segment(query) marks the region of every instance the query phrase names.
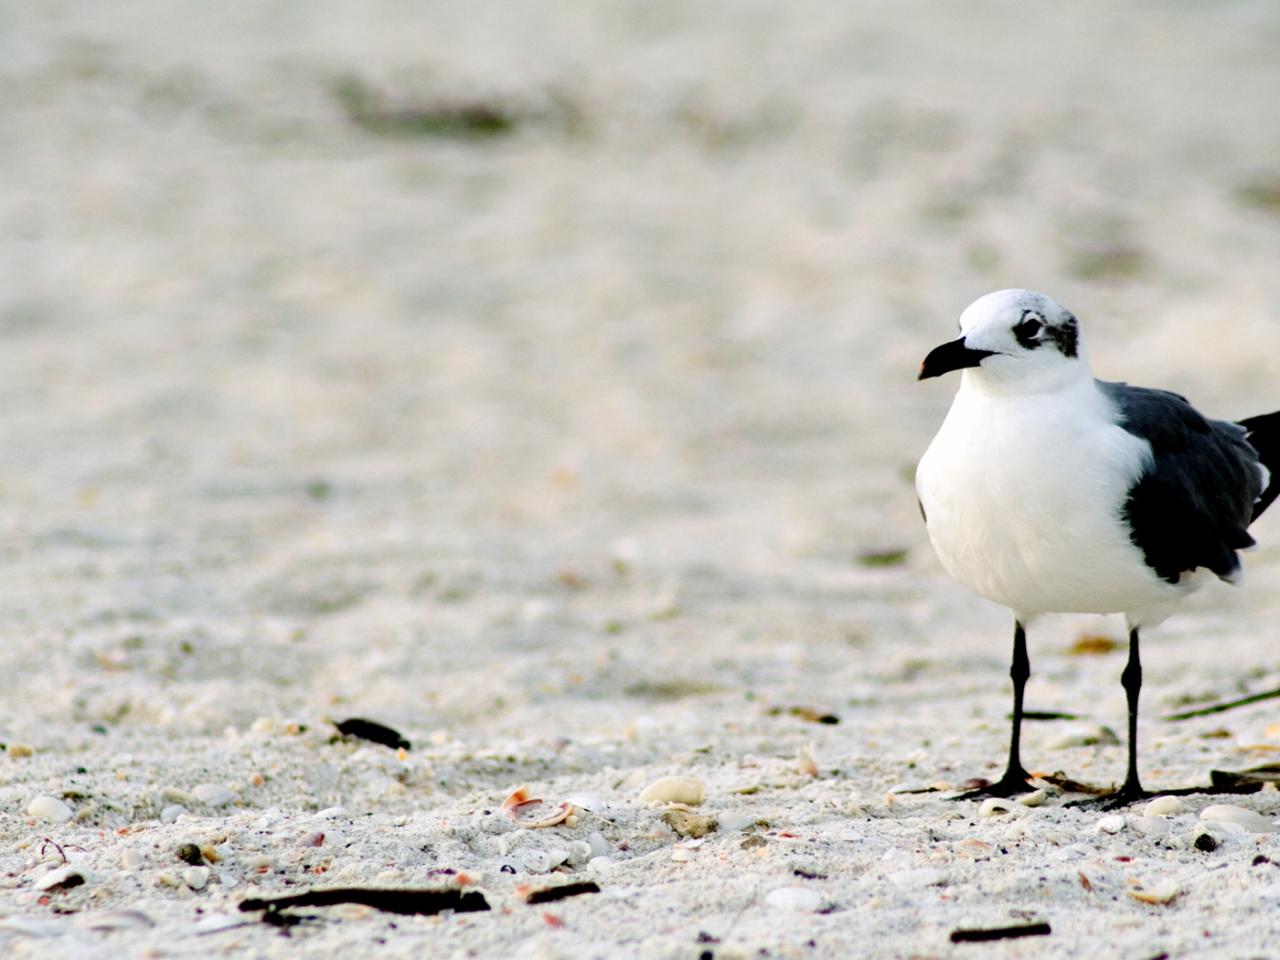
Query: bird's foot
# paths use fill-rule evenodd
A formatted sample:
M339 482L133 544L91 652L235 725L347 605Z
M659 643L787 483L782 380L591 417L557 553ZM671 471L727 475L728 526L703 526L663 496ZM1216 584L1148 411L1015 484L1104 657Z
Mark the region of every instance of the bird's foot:
M1120 789L1108 794L1075 801L1066 804L1067 807L1079 810L1104 812L1118 810L1148 799L1156 795L1144 790L1138 782L1126 782Z
M1032 792L1035 788L1029 785L1028 781L1031 775L1019 767L1017 770L1007 771L999 780L984 786L947 798L954 801L985 799L993 797L1000 798L1007 798Z

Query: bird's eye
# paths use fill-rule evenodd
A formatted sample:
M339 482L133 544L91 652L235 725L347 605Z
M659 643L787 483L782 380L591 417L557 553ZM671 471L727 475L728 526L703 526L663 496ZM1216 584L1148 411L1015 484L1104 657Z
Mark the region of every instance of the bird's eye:
M1028 316L1024 316L1015 328L1015 332L1019 339L1029 339L1034 337L1039 334L1043 327L1042 321L1033 315Z

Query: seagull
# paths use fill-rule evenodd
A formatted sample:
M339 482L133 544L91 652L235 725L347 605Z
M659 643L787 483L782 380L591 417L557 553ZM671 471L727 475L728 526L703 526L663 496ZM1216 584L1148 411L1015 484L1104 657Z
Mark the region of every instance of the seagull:
M1113 809L1145 798L1137 763L1138 700L1142 681L1139 632L1164 620L1181 599L1214 577L1235 583L1242 573L1238 552L1256 544L1247 529L1280 494L1280 411L1235 422L1206 419L1179 394L1095 379L1087 361L1077 318L1045 294L1013 288L984 295L963 311L959 321L961 336L930 351L920 367L921 381L962 370L960 387L942 425L920 462L915 476L919 503L934 548L948 574L977 594L1010 609L1014 616L1012 725L1007 768L999 781L956 798L1010 797L1031 790L1019 753L1024 687L1030 672L1025 629L1040 615L1052 613L1124 614L1129 634L1128 660L1121 677L1128 705L1128 767L1123 785L1105 801Z

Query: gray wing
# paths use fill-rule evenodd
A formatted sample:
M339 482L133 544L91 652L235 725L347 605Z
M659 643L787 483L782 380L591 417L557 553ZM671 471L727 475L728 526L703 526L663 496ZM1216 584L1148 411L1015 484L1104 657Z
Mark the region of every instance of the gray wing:
M1146 563L1163 579L1176 584L1184 572L1203 567L1228 580L1240 569L1236 551L1255 544L1247 531L1263 484L1258 455L1245 438L1245 429L1237 424L1206 419L1182 397L1174 393L1099 381L1099 387L1117 405L1123 429L1150 443L1154 461L1130 490L1123 509L1133 543L1143 552Z

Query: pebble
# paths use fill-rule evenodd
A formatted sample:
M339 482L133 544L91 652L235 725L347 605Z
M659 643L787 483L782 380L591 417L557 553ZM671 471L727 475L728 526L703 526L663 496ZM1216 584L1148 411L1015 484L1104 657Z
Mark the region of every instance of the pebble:
M1101 817L1096 824L1097 831L1109 834L1115 834L1124 829L1126 822L1124 816L1116 814Z
M1010 814L1015 810L1015 804L1007 799L995 797L985 799L979 809L979 816L987 818Z
M642 803L680 803L695 806L703 802L705 794L704 784L698 778L679 776L667 776L650 783L640 794L638 800Z
M718 817L719 830L727 832L743 830L754 825L756 820L755 816L745 813L732 812L724 814Z
M161 800L171 803L178 804L186 804L192 802L192 798L189 793L179 788L171 786L166 786L160 792L160 796Z
M210 806L224 806L230 804L236 799L236 795L224 785L209 783L203 783L198 785L192 790L192 794L196 800Z
M587 835L586 840L590 847L592 859L608 856L611 850L609 843L599 831L593 831Z
M1150 801L1144 808L1144 814L1148 817L1171 816L1182 812L1185 806L1180 799L1174 796L1158 796Z
M1168 833L1171 829L1170 823L1163 817L1142 815L1131 819L1131 825L1136 831L1145 835L1154 836Z
M31 801L26 810L27 815L53 823L63 823L68 821L73 817L73 812L70 806L58 799L43 795L35 798Z
M180 817L188 813L188 809L180 804L172 804L163 808L160 814L160 819L162 823L173 823Z
M715 817L678 810L668 810L662 814L661 819L679 836L689 838L701 838L718 829L718 823Z
M770 891L765 898L765 903L770 907L801 912L817 912L823 906L823 896L819 891L808 887L794 886L783 886Z
M195 867L189 867L181 871L180 875L182 883L193 890L202 890L207 884L209 880L211 872L209 868L204 866L199 866Z
M1234 805L1226 804L1214 804L1202 810L1199 816L1201 821L1237 824L1249 832L1256 833L1275 832L1280 829L1273 821L1254 811Z
M175 851L175 855L178 859L191 865L196 866L203 864L204 860L204 856L199 846L194 843L189 842L180 845Z
M948 874L941 869L929 867L918 868L896 871L887 875L887 879L895 886L904 889L945 885L948 881Z

